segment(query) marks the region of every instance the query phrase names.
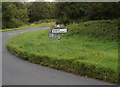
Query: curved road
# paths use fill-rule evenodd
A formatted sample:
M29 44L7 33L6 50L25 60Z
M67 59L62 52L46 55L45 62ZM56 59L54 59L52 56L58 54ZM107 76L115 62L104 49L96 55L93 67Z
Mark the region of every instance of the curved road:
M97 80L91 78L87 78L80 76L76 76L76 75L65 72L64 72L57 70L49 68L35 64L30 63L27 61L21 60L23 59L18 58L7 51L6 47L7 41L8 39L16 34L28 32L49 28L50 27L46 27L42 28L32 29L20 30L5 32L3 32L2 35L2 84L5 85L112 85L109 83Z

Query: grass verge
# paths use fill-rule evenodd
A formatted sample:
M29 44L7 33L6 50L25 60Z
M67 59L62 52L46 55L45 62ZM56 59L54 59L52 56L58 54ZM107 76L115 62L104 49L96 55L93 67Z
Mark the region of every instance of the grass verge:
M68 34L62 34L61 44L59 47L58 42L58 40L54 39L52 44L50 44L50 40L48 36L49 30L43 30L41 31L37 31L20 34L15 36L8 40L7 47L9 51L23 59L27 60L34 63L46 66L57 69L62 70L80 75L87 77L91 77L102 80L111 82L112 83L118 83L118 43L116 42L102 42L98 40L94 40L84 36L75 35L69 36L69 32Z

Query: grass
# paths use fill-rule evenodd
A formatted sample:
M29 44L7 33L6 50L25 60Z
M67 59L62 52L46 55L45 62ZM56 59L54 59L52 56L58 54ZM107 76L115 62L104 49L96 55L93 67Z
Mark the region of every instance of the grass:
M55 22L51 22L47 23L43 23L37 24L35 23L27 25L22 26L17 28L5 29L0 30L0 32L4 32L16 30L29 29L38 28L42 27L46 27L55 25Z
M118 72L118 40L117 36L118 32L117 30L118 24L118 20L103 20L99 21L90 21L78 24L74 23L66 26L67 30L68 28L68 33L66 34L61 34L62 39L60 41L60 45L58 45L58 40L57 40L53 38L52 41L52 45L50 42L50 38L48 37L49 29L45 30L30 32L17 35L8 40L7 47L9 51L21 58L40 65L47 66L53 68L58 69L69 72L87 77L91 77L113 83L119 83ZM52 23L52 27L53 25L55 23Z

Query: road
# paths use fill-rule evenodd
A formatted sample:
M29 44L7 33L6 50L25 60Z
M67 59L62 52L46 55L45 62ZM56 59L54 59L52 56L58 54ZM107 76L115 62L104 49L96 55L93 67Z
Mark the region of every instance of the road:
M42 66L36 64L30 63L27 61L23 60L19 58L18 58L7 51L6 46L8 39L13 36L20 33L30 32L33 31L40 30L48 28L49 27L46 27L42 28L32 29L20 30L5 32L3 32L2 35L2 84L5 85L112 85L109 83L97 80L91 78L87 78L80 76L79 76L69 73L58 70L53 69Z

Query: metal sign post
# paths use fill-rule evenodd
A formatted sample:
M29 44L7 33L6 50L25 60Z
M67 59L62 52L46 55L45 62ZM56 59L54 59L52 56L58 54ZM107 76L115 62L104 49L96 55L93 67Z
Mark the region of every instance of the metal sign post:
M62 36L58 35L58 43L60 46L60 41L61 37Z
M60 45L60 40L58 40L58 44Z
M52 38L50 38L50 42L52 45Z
M51 45L52 43L53 34L51 33L49 33L50 41Z

